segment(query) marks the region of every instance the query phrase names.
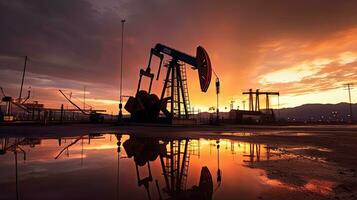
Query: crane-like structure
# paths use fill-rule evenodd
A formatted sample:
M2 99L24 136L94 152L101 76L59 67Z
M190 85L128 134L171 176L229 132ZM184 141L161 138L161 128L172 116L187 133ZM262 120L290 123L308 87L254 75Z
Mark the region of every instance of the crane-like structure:
M260 103L260 98L258 98L262 95L265 95L265 99L266 101L265 105L266 105L265 109L268 111L272 110L271 109L270 104L270 96L274 95L278 96L281 94L278 92L274 92L266 91L268 92L263 92L258 89L255 91L254 91L251 89L250 88L248 92L244 92L241 94L245 95L249 95L249 111L259 111L261 110ZM253 97L255 94L255 107L254 104L254 97Z
M187 82L187 78L185 64L191 65L193 70L198 70L201 91L205 93L208 89L211 81L212 71L211 63L208 55L204 47L198 46L196 50L196 56L192 56L167 46L158 43L150 52L150 56L147 68L140 70L140 74L136 97L130 97L124 108L130 113L132 118L136 120L156 120L159 116L160 110L165 116L165 117L171 121L176 118L183 119L188 119L190 110L189 98ZM151 93L152 82L155 76L151 71L151 65L152 57L155 56L160 59L156 80L159 80L162 63L165 55L169 56L172 58L164 65L167 69L163 87L160 98L156 95ZM140 89L141 83L143 76L149 78L150 82L148 90L146 91Z
M82 109L71 100L72 99L68 97L62 92L64 91L60 90L59 91L65 98L68 102L69 102L75 107L82 113L85 115L89 115L91 123L92 122L102 122L104 121L104 117L100 114L97 112L106 112L106 110L94 110L92 109L88 111L89 110L86 110Z

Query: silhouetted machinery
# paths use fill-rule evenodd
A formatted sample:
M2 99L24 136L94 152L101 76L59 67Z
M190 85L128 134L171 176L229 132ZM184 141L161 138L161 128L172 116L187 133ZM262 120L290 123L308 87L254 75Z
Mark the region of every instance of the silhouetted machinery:
M0 90L3 97L0 100L0 104L3 102L5 103L5 112L2 111L0 106L0 121L10 122L15 120L15 118L13 115L12 111L13 105L23 110L28 113L30 113L29 107L27 105L29 104L25 104L26 102L30 97L30 90L28 90L28 95L26 99L22 100L21 98L15 99L13 97L5 95L5 93L2 87L0 87Z
M253 89L249 89L249 91L241 93L244 95L249 95L249 111L256 114L260 116L262 121L267 122L271 122L275 121L275 114L273 109L270 104L270 96L274 95L277 96L278 96L278 108L279 106L279 99L280 93L278 92L267 92L269 91L263 92L258 89L255 90L257 91L253 91ZM264 99L266 100L265 105L265 109L261 109L260 102L260 96L263 96L261 95L265 95L266 98ZM255 106L254 103L254 94L255 96Z
M104 118L103 114L97 113L100 112L106 112L106 110L92 110L92 109L88 111L82 109L77 105L69 98L64 94L62 90L59 90L59 91L65 98L65 99L78 109L79 111L85 115L88 115L89 117L90 122L95 123L102 123L104 122Z
M208 89L211 81L212 69L209 57L207 53L203 47L198 46L196 52L196 56L191 56L174 49L161 44L157 44L151 51L149 61L146 70L140 69L140 76L137 91L135 97L129 97L128 101L125 106L125 109L131 114L131 118L136 121L156 121L159 117L160 111L166 116L164 117L170 121L176 118L181 119L188 119L190 110L188 91L187 84L187 80L185 64L191 65L193 70L198 70L201 91L205 93ZM159 78L160 72L163 60L165 54L171 57L168 63L164 65L167 69L166 76L164 80L164 84L160 98L156 95L151 93L152 82L154 78L154 74L151 71L151 63L153 55L160 58L160 62L156 79L157 81ZM140 90L141 82L143 76L150 78L150 84L148 90Z

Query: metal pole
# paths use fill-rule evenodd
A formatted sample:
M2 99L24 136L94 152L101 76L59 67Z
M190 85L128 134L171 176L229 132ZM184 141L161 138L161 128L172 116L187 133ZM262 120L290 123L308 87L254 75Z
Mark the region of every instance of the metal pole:
M218 92L217 94L217 106L216 113L217 111L216 116L217 124L219 121L219 101Z
M350 121L353 122L353 114L352 107L351 92L351 85L349 82L347 85L348 88L349 98L350 107L349 105L350 109Z
M27 56L25 56L25 59L23 71L22 80L20 90L19 98L19 102L21 102L22 92L23 86L25 75L27 63Z
M217 112L216 116L217 124L219 123L219 100L220 86L219 78L217 76L216 81L216 88L217 102L217 107L216 112Z
M122 78L123 62L123 55L124 39L124 27L125 19L123 19L122 21L121 19L122 25L122 36L121 40L122 38L121 51L121 61L120 65L121 63L120 72L120 96L119 111L118 120L121 120L122 118Z
M278 96L278 116L280 119L280 93Z

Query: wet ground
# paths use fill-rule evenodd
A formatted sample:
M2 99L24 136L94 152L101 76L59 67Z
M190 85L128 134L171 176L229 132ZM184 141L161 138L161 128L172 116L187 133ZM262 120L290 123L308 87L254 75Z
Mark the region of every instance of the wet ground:
M300 127L257 128L253 127L198 127L190 129L165 127L150 127L94 126L81 125L75 126L29 127L0 127L0 199L161 199L309 199L357 199L357 193L357 137L355 127Z

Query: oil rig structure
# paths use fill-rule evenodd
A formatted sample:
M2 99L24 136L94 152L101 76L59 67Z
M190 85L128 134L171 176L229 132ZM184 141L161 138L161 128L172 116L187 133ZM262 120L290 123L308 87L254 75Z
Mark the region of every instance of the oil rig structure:
M93 110L95 109L86 110L85 107L83 109L81 108L71 100L72 99L68 97L62 92L64 91L60 90L58 91L64 96L66 100L70 103L76 108L77 108L79 112L80 112L84 115L90 116L89 117L90 122L95 123L103 123L104 121L104 116L99 112L106 112L106 110ZM75 109L74 111L76 111ZM84 104L85 106L85 103Z
M241 94L245 95L249 95L249 111L261 111L260 103L260 99L259 97L264 94L266 102L265 103L266 107L265 108L266 112L270 112L271 115L274 115L273 109L271 108L270 103L270 99L269 97L273 95L277 96L281 96L279 92L263 92L258 89L254 92L253 89L249 89L249 91L248 92L244 92ZM255 94L255 107L253 97Z
M104 121L104 114L100 114L107 111L105 110L95 110L91 108L90 110L84 108L82 109L78 106L60 90L59 90L62 95L76 108L72 109L65 109L63 104L58 108L46 108L44 104L34 101L30 102L31 94L31 87L29 87L26 98L22 96L26 72L27 67L29 58L25 56L24 64L19 94L17 98L5 93L4 89L0 86L0 91L2 96L0 100L0 122L10 123L16 121L23 121L38 123L46 123L50 122L57 123L61 123L65 121L71 122L86 121L89 119L89 122L96 123Z
M271 96L276 96L279 98L280 94L279 92L267 91L260 91L259 89L253 90L254 89L249 89L249 90L242 93L244 95L248 95L248 110L238 110L231 109L230 113L229 114L229 118L235 122L244 123L270 122L275 122L276 120L276 116L274 110L271 105L271 99L270 101ZM265 96L265 107L264 109L261 105L260 98L261 96Z
M197 48L195 57L179 51L170 47L158 43L151 50L148 65L146 69L141 69L139 79L136 95L129 98L124 108L130 113L132 121L139 122L151 122L180 123L190 122L190 110L191 112L188 90L186 68L186 64L190 65L193 69L198 71L200 86L202 92L206 92L208 89L211 81L212 71L211 63L208 55L206 51L203 47L199 46ZM151 89L155 75L151 71L151 65L152 57L155 56L160 59L156 80L159 80L160 73L163 60L165 55L172 57L163 65L167 69L162 91L160 96L151 93ZM141 90L141 82L143 77L149 78L150 82L148 90Z

